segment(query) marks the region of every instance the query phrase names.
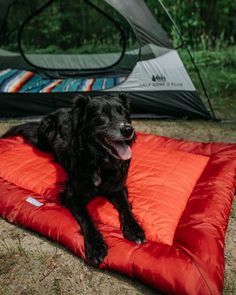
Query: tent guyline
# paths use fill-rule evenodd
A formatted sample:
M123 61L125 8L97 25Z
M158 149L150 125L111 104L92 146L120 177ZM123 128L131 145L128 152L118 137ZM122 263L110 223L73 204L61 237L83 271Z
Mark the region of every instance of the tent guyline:
M182 42L182 46L180 47L184 47L187 51L197 74L201 84L202 88L207 99L208 103L213 119L216 120L216 117L211 103L210 98L207 91L205 84L203 80L199 69L197 66L193 56L186 42L182 36L182 35L179 28L171 15L169 11L164 4L162 0L158 0L161 6L169 18L177 32Z

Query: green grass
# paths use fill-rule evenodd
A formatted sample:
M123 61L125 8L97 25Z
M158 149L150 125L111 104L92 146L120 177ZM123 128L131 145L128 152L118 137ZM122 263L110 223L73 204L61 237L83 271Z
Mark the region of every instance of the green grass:
M194 59L202 77L217 117L220 119L234 120L236 112L236 103L235 105L236 97L236 47L230 47L230 48L219 50L215 50L199 51L193 52ZM198 92L203 99L206 104L207 104L205 96L198 77L186 51L187 50L181 50L180 54Z

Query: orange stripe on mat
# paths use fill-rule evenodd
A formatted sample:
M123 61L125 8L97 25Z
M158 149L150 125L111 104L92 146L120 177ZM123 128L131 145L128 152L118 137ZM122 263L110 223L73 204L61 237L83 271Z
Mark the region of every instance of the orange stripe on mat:
M52 90L53 89L63 81L64 80L61 79L57 80L48 85L47 87L43 88L41 92L46 93L50 93Z
M27 81L32 78L34 74L31 72L26 72L21 78L16 80L9 88L8 92L18 92Z
M92 89L92 87L95 81L95 79L90 79L90 80L86 88L86 91L91 91Z

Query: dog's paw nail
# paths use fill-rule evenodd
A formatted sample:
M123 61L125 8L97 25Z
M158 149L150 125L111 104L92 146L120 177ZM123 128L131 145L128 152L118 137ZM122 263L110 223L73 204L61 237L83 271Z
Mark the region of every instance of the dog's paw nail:
M139 224L134 220L132 222L123 224L122 231L123 229L124 236L125 238L138 244L141 244L145 242L145 234L143 230Z
M143 244L145 241L145 239L144 239L139 238L134 241L138 244Z
M106 255L105 251L104 253L102 253L99 255L95 257L94 256L90 257L87 257L87 260L89 264L95 266L99 266L103 260Z
M100 262L101 264L102 258L101 260L99 259L93 259L95 260L90 260L90 264L94 266L99 266Z

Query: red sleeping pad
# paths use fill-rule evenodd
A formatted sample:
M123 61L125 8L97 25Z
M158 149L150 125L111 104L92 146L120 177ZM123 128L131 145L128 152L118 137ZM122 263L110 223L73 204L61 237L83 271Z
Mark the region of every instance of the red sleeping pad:
M230 144L190 142L143 134L138 134L138 139L133 148L133 154L127 182L130 202L135 216L145 231L147 240L144 244L139 245L124 239L120 229L118 214L111 204L104 198L99 196L89 203L89 211L97 226L102 233L109 248L108 254L99 268L108 268L137 278L164 292L174 294L210 294L214 295L221 294L224 275L224 239L236 183L236 145ZM12 222L29 228L64 245L79 256L84 258L84 245L79 226L68 210L59 204L57 198L58 192L61 188L61 182L67 177L59 165L52 161L52 156L39 151L24 142L19 136L15 138L0 140L0 215Z

